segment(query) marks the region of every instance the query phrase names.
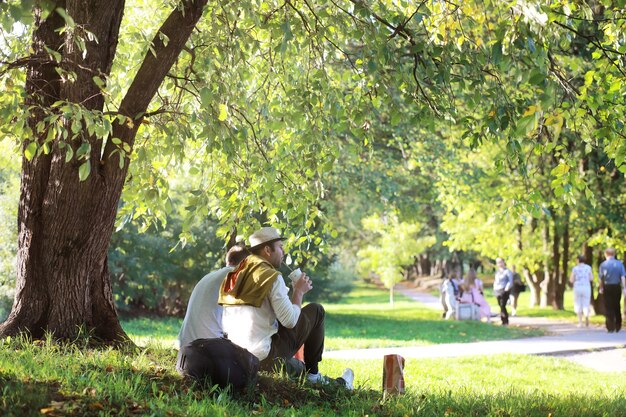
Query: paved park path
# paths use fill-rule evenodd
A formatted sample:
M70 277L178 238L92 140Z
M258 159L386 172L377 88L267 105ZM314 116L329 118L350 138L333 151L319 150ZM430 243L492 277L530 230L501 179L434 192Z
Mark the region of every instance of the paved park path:
M623 332L609 334L603 326L591 325L587 328L579 328L572 322L533 317L518 317L509 318L510 326L524 326L540 328L546 332L545 336L518 339L464 343L441 344L411 347L384 348L326 351L323 357L345 359L380 359L387 354L399 354L406 358L438 358L507 353L561 356L599 371L612 372L626 372L626 328ZM420 291L404 283L396 285L395 290L414 300L434 309L441 310L439 299L431 294ZM499 325L499 318L495 317L493 325Z

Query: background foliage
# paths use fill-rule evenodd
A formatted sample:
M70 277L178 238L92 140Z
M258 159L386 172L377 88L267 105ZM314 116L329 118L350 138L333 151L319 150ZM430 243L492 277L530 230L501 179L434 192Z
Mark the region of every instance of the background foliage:
M187 46L161 88L138 135L118 219L120 233L113 238L111 257L121 307L139 304L151 311L174 312L178 307L166 307L162 298L178 300L204 272L219 264L220 250L231 233L246 235L262 224L271 224L287 232L292 265L306 265L324 285L316 285L316 291L352 277L359 251L372 245L372 234L363 229L363 218L398 216L398 226L378 231L380 239L413 248L413 263L403 270L407 276L419 265L421 272L446 273L445 262L490 264L492 257L501 256L526 271L529 279L548 280L546 302L559 306L558 295L576 252L587 251L597 263L600 248L610 244L624 254L626 229L624 180L626 149L624 115L626 34L623 1L481 2L323 1L314 3L246 0L241 2L211 2ZM106 141L118 106L170 5L138 0L128 3L112 73L102 86L106 113L88 112L77 103L58 103L49 110L50 144L75 140L79 125ZM24 106L24 73L20 67L32 33L31 1L2 3L2 68L0 72L0 127L10 163L3 166L2 194L12 202L2 206L3 215L14 216L16 181L6 173L16 168L16 148L30 133L24 121L31 109ZM4 282L10 282L14 246L2 246ZM402 224L420 224L419 231L398 238ZM25 148L27 159L48 151L47 146ZM16 242L8 229L2 235L3 242ZM372 262L375 256L361 252L362 261ZM86 149L68 158L85 159ZM66 30L73 30L72 20L66 18ZM407 253L399 264L411 263Z

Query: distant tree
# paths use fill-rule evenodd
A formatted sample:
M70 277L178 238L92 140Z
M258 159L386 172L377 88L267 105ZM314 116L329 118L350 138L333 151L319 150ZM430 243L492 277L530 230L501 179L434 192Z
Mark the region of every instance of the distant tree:
M417 235L422 228L420 224L399 222L396 215L391 214L383 216L372 216L363 220L364 229L368 231L371 236L372 243L358 253L360 259L359 266L363 275L375 273L389 290L391 304L393 305L393 287L405 278L404 272L407 266L412 264L414 256L423 252L430 246L435 243L435 237Z

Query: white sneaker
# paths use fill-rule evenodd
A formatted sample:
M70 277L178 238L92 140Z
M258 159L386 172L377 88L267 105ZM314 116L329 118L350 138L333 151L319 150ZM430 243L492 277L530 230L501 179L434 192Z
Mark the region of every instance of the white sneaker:
M348 368L346 368L341 376L341 377L345 382L345 387L349 390L353 390L354 388L353 384L354 380L354 373L352 369Z
M330 382L329 381L328 377L325 376L318 372L317 374L308 373L306 376L307 381L314 384L319 384L326 385Z

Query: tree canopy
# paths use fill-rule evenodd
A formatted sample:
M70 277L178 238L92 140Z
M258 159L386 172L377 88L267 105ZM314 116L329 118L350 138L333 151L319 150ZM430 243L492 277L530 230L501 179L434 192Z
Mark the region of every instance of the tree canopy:
M85 239L94 243L93 262L85 261L84 268L100 268L107 256L103 248L112 233L112 214L118 225L143 217L164 223L178 204L187 208L180 235L182 242L194 242L193 218L210 215L220 223L215 234L226 239L268 223L287 231L295 256L308 259L324 240L337 239L344 225L329 216L357 190L370 198L358 203L379 216L399 212L401 220L424 223L423 236L438 235L452 247L474 250L486 256L502 250L534 272L552 263L565 271L558 245L548 248L549 237L570 240L569 223L583 218L572 234L578 244L620 243L625 221L618 213L623 206L626 145L624 138L624 1L481 2L337 1L191 1L154 2L138 0L112 4L9 0L1 5L0 121L3 136L10 139L23 156L19 242L26 246L27 230L43 220L45 238L60 216L54 207L69 203L69 193L84 200L71 214L78 221L52 258ZM18 277L41 249L19 250ZM190 189L179 203L171 194L180 180ZM99 231L87 232L86 226L100 223ZM47 194L34 198L42 183Z

